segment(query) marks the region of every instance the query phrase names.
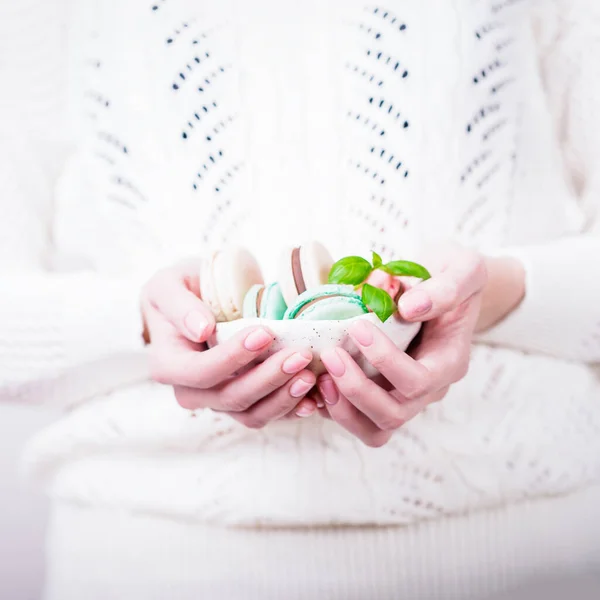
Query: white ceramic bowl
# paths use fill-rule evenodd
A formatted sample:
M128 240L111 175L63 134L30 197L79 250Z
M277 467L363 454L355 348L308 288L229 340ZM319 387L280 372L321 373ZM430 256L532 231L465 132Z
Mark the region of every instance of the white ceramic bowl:
M361 319L368 320L382 329L401 351L405 351L420 329L420 323L408 323L393 317L382 323L375 314L372 313L346 320L330 320L324 321L244 319L218 324L215 333L209 342L210 347L225 342L241 330L252 326L263 325L274 333L275 343L261 356L261 360L284 348L290 348L299 350L308 349L313 353L314 357L308 368L317 375L323 373L325 369L320 359L320 354L323 350L334 347L341 347L356 359L357 363L369 377L373 377L378 373L364 358L348 334L348 328L355 321Z

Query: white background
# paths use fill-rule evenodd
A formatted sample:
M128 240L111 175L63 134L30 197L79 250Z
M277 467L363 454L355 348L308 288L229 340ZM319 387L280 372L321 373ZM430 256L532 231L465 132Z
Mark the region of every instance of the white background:
M34 433L53 419L53 415L40 407L26 407L0 404L0 600L38 600L43 581L44 537L47 518L47 501L42 495L23 483L18 473L18 459L26 440Z

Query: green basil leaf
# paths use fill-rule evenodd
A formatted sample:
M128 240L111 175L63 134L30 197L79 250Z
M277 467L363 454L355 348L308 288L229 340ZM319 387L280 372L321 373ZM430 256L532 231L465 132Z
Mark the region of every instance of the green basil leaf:
M383 263L382 259L380 255L373 251L372 252L372 258L373 268L378 269Z
M358 285L364 282L372 272L373 268L367 260L361 257L355 256L349 256L341 259L334 264L330 272L328 282L334 284Z
M381 267L381 269L393 276L410 276L419 278L423 280L431 279L431 276L426 268L416 263L409 261L398 260L389 262Z
M397 310L393 300L389 294L385 291L369 284L365 284L362 289L362 300L378 317L384 323Z

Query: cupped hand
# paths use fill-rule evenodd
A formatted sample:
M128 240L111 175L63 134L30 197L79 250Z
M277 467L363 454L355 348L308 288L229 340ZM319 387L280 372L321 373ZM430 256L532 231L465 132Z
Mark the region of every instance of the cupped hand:
M262 327L248 328L226 342L208 350L205 343L214 331L216 323L212 311L200 300L199 265L195 260L160 271L145 285L142 295L142 310L146 327L146 336L150 342L151 374L154 381L173 386L176 399L181 406L190 410L205 408L226 413L249 428L260 428L272 421L288 416L310 416L316 409L315 402L304 398L316 381L314 374L305 369L313 358L309 351L298 352L286 349L277 352L258 365L250 368L250 364L257 359L271 346L273 339L271 332Z
M437 248L429 252L424 262L432 273L432 278L411 288L407 286L399 301L399 316L410 322L425 321L418 342L410 353L400 351L379 328L365 321L356 322L350 329L350 335L363 355L383 376L377 380L369 380L348 353L339 348L326 351L320 356L328 372L319 378L318 389L326 403L325 414L369 446L378 447L387 443L395 431L434 402L441 400L447 393L450 386L464 377L468 369L472 339L479 315L482 293L488 276L483 258L478 253L456 245Z

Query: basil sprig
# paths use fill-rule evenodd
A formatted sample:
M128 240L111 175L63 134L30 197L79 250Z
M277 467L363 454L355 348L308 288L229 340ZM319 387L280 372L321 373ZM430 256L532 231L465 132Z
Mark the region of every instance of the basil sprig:
M393 276L410 276L419 278L423 280L429 279L431 275L426 268L414 262L398 260L389 262L384 264L379 254L372 252L372 262L358 256L350 256L341 259L334 264L330 272L328 280L330 284L349 285L362 288L362 300L378 317L384 323L397 309L393 299L387 292L365 282L374 270L381 270Z

